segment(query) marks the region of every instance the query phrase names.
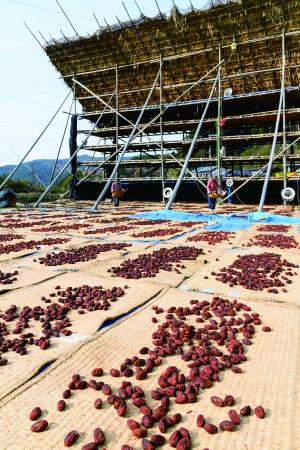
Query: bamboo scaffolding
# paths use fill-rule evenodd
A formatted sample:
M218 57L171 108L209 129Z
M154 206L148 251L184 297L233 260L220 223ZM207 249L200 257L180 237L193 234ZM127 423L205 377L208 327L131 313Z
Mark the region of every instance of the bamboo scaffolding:
M160 69L155 79L153 84L153 88L150 92L145 103L143 108L134 126L127 142L120 151L120 155L110 176L102 191L93 206L91 211L96 211L101 201L102 201L111 185L112 181L116 175L119 166L122 159L125 154L130 143L136 136L136 132L143 115L146 107L152 95L155 86L160 76Z
M164 99L176 96L178 85L191 82L196 72L201 75L204 67L212 67L216 62L219 43L226 62L226 73L222 74L223 88L231 87L235 93L250 92L254 88L264 90L278 88L278 77L268 70L276 69L276 65L269 63L276 61L281 39L282 29L281 21L284 20L286 30L285 35L288 59L287 63L290 73L289 77L294 85L300 84L298 67L300 60L300 49L297 43L300 32L300 17L298 0L289 0L288 5L276 0L261 0L258 4L248 0L241 2L232 2L215 6L205 10L194 10L182 15L175 9L169 17L161 14L153 19L143 17L137 21L130 18L129 22L100 29L95 35L49 44L44 47L47 54L66 82L70 84L73 74L95 93L108 96L115 86L113 72L118 64L120 84L120 107L143 105L152 80L162 55L164 63ZM87 112L95 110L95 98L79 99ZM210 86L199 86L193 97L207 98ZM230 62L233 31L239 50ZM159 101L159 87L151 102ZM278 12L278 20L274 18L274 10ZM253 74L246 80L244 74ZM192 99L190 92L186 99ZM78 99L82 95L79 88ZM240 23L237 30L235 23Z
M209 98L208 99L200 120L196 131L185 159L184 163L177 181L173 191L165 208L167 210L171 209L172 205L175 200L183 178L185 174L187 168L191 157L195 147L196 142L200 133L203 122L209 106L214 91L218 80L220 79L220 75L221 65L218 70L218 73L215 79L215 83L212 87Z
M285 89L285 56L284 35L283 31L282 44L282 63L281 86L280 98L279 102L278 111L275 128L273 141L272 145L268 164L261 196L258 211L261 212L263 211L269 180L271 173L272 166L275 154L277 139L281 116L283 105ZM285 141L285 130L283 133L283 138ZM285 176L286 179L286 173ZM285 145L284 148L285 150Z
M296 136L295 128L287 128L286 121L296 124L300 121L297 114L288 116L288 110L292 107L290 91L300 85L300 49L298 41L300 34L300 13L298 0L283 1L279 0L245 0L228 2L202 10L192 9L182 15L175 5L170 16L165 16L159 9L159 16L150 20L143 15L139 20L133 20L128 13L129 22L100 28L96 35L65 40L49 44L43 48L67 84L76 83L76 97L83 107L81 116L94 122L106 106L106 100L117 86L116 106L104 112L104 128L99 131L95 129L93 134L114 139L113 143L96 147L85 147L86 150L109 151L118 158L121 138L130 133L138 114L144 109L147 123L137 126L138 136L148 136L149 150L160 149L160 179L163 192L165 184L165 156L183 166L178 158L168 155L168 149L184 149L191 144L189 140L173 141L165 138L165 133L181 131L186 134L197 127L197 121L184 121L193 117L192 113L181 120L166 120L166 116L181 114L189 104L190 111L203 110L215 78L202 73L214 71L222 56L224 67L220 75L218 96L210 101L215 115L204 121L203 126L209 131L213 120L217 121L217 136L204 137L197 140L197 145L202 149L216 142L216 158L218 177L222 169L220 156L221 130L220 126L222 93L228 88L232 88L233 96L242 102L252 95L272 95L270 107L274 108L274 94L282 91L280 76L282 69L279 56L284 45L285 64L288 73L282 101L283 132L276 130L276 137L283 140L284 148L288 139ZM226 131L221 138L236 150L237 142L245 146L249 143L268 142L275 135L267 131L277 111L267 117L263 111L256 114L232 116L230 120L240 124L245 116L245 128L240 135ZM140 143L130 141L126 151L143 151L148 147L141 139ZM249 130L250 123L257 125L263 123L266 129L259 135L250 135ZM158 66L161 70L161 79L157 86L151 88ZM286 165L286 152L282 159L284 170L284 186L287 180ZM233 34L238 47L234 53L231 48ZM151 139L148 132L157 134L157 141ZM107 126L110 120L115 120L115 127ZM105 158L111 168L113 158ZM260 97L260 108L267 98ZM153 92L147 103L148 92ZM224 110L230 102L224 101ZM215 114L217 102L219 114ZM184 89L183 94L179 96L180 89ZM172 107L168 115L164 112ZM105 161L98 166L105 167ZM187 173L194 175L187 167ZM284 98L287 92L287 104Z
M34 205L34 207L38 207L41 202L47 195L50 192L61 176L66 170L67 168L75 157L76 157L78 153L83 147L86 143L88 139L92 134L93 131L96 127L102 118L103 116L103 112L98 118L96 122L90 131L88 135L77 148L76 150L52 181L47 187L40 197Z

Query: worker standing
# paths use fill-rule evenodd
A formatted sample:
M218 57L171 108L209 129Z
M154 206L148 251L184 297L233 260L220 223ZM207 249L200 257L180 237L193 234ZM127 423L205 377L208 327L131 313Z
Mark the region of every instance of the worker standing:
M210 210L211 209L214 212L216 205L216 199L220 196L219 194L220 188L217 177L216 176L210 178L207 183L208 206Z
M111 191L112 197L115 207L118 207L120 203L120 198L123 197L124 193L125 193L126 189L124 189L121 183L117 178L116 181L113 182L111 186Z

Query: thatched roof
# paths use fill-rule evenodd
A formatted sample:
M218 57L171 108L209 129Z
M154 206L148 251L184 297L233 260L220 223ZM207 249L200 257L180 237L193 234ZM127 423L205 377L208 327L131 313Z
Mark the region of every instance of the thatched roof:
M216 5L204 10L193 10L183 14L174 8L169 16L160 16L153 18L141 17L136 21L99 29L94 35L54 42L45 46L45 51L54 65L68 84L72 87L72 73L82 83L107 100L115 88L115 67L119 66L120 107L128 107L142 105L158 71L160 54L164 58L163 73L163 102L170 102L183 92L184 86L195 81L217 64L219 56L219 43L222 47L222 56L227 60L222 70L223 89L230 86L235 94L280 88L280 74L281 58L281 35L283 25L286 33L287 67L287 85L295 86L300 84L300 49L299 43L300 29L300 15L299 0L235 0L222 1L210 0ZM76 87L76 93L86 111L101 110L101 104L81 88ZM190 91L182 100L188 100L207 97L211 86L209 82ZM159 88L151 100L154 104L159 102ZM237 44L237 50L233 52L231 46L234 39ZM190 54L180 59L176 56ZM276 69L271 71L262 72L269 69Z

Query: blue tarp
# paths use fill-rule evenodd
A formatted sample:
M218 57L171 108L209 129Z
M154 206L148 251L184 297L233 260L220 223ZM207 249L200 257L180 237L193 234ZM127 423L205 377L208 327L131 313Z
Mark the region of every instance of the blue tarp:
M234 231L243 230L249 227L254 223L259 222L277 224L300 224L300 217L290 217L282 215L271 214L264 212L257 212L225 215L219 214L205 214L167 210L157 210L130 216L128 217L158 220L165 220L190 221L201 222L206 221L214 223L205 227L204 229L229 231L232 230Z

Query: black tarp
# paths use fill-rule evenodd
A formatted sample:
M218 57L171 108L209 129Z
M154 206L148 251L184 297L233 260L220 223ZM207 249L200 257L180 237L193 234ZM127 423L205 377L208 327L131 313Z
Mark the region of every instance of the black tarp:
M16 204L16 195L14 191L13 191L9 188L0 191L0 208L10 207L14 207Z

